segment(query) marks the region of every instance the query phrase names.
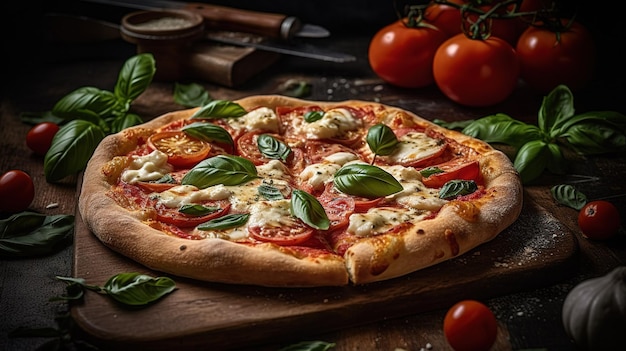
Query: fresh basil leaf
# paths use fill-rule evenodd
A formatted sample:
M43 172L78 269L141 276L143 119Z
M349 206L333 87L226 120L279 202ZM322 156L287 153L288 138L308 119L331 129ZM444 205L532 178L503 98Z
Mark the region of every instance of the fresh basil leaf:
M281 85L281 89L282 94L293 97L301 98L310 95L312 86L311 84L305 81L298 81L293 79L288 81Z
M49 301L70 301L79 300L83 298L84 294L84 286L86 285L84 279L80 278L71 278L79 281L73 281L69 280L70 278L56 277L60 280L64 280L67 284L66 289L66 295L57 296L50 298Z
M284 143L278 140L270 135L266 134L260 134L257 138L257 145L260 152L266 157L273 159L281 159L284 161L286 161L292 151L290 147Z
M501 143L513 146L518 149L527 142L543 138L543 134L537 126L532 125L516 120L505 114L495 114L478 119L466 126L462 131L462 133L472 137L477 138L489 143Z
M165 174L164 176L153 182L153 183L162 184L175 184L176 182L176 181L172 176L171 174Z
M379 123L369 128L367 133L366 140L367 144L374 154L384 156L389 155L394 152L399 142L395 134L391 128L385 124Z
M438 119L434 119L432 122L438 125L448 129L455 130L462 130L474 121L475 120L468 120L458 121L448 122L444 120Z
M139 306L148 304L155 301L172 292L176 287L175 283L171 278L165 277L159 277L155 278L138 273L121 273L110 278L103 287L107 294L115 300L125 305L134 306Z
M344 193L351 195L369 198L375 198L387 196L403 190L402 185L390 174L377 166L362 164L350 164L343 167L336 172L334 176L334 184L337 189Z
M426 178L434 174L444 173L444 171L437 167L428 167L426 168L419 171L423 178Z
M99 143L104 139L105 135L101 128L90 122L82 120L73 120L61 127L54 137L50 148L44 158L44 171L47 182L55 182L84 169Z
M523 145L518 152L514 161L514 166L520 175L523 184L528 184L540 177L540 176L546 168L551 158L551 153L547 143L541 140L534 140Z
M187 185L193 185L201 189L214 185L220 184L227 185L238 185L258 178L256 167L250 160L238 156L224 155L219 155L202 161L192 168L183 178L180 184Z
M322 341L305 341L297 343L281 348L279 351L327 351L336 346L336 344Z
M113 93L119 100L127 102L134 100L146 90L150 84L156 72L155 60L152 54L148 53L142 53L129 58L124 64L119 73L118 78Z
M175 83L174 90L174 95L173 97L175 102L186 107L198 107L202 106L206 104L212 100L208 92L203 86L196 83L184 84Z
M473 180L452 180L445 183L442 187L439 192L439 197L446 200L456 198L456 197L470 194L476 191L478 188L476 184Z
M194 216L202 216L207 214L212 213L220 209L219 207L213 206L206 206L198 204L185 204L179 208L179 212L187 215Z
M564 121L561 127L563 133L566 133L568 129L577 124L582 123L588 124L589 123L598 123L605 124L619 131L624 132L626 131L626 117L624 114L614 111L593 111L576 115Z
M311 227L320 230L327 230L330 226L330 221L323 207L315 197L305 191L299 190L293 190L290 205L290 212L292 216L298 218Z
M207 231L212 230L222 230L234 228L242 226L248 221L250 214L246 213L244 214L230 214L213 219L201 224L196 227L199 230Z
M561 184L553 186L550 190L553 198L558 203L580 211L584 207L587 202L587 198L586 195L579 191L573 186L568 184Z
M201 122L196 122L191 124L184 126L181 130L190 135L198 139L209 142L218 142L227 144L234 145L234 142L230 133L223 128L217 125L211 123Z
M561 149L559 145L554 143L547 144L550 155L550 160L545 167L551 172L555 174L565 174L566 170L566 161L562 153Z
M31 257L45 255L58 251L61 244L69 244L73 235L74 225L74 216L70 215L54 215L48 216L41 214L26 211L15 214L5 219L0 220L0 257Z
M213 100L203 106L193 114L190 118L195 119L215 119L235 117L240 117L248 113L241 105L234 102L223 100Z
M565 133L561 135L575 151L580 154L587 155L626 151L626 135L625 131L616 128L610 124L597 121L584 121L570 126Z
M111 124L111 133L116 133L127 128L141 124L143 121L139 115L131 113L127 114L115 118Z
M271 201L281 200L285 198L278 188L272 186L267 184L261 184L258 188L258 193L266 199L270 201Z
M84 278L72 277L66 277L56 276L56 279L60 280L70 285L74 284L79 285L87 289L100 293L105 293L104 289L101 287L97 285L93 285L87 284Z
M324 112L319 110L314 110L316 111L309 111L305 113L303 117L304 121L308 123L312 123L319 120L324 116Z
M41 113L29 112L22 112L20 115L20 121L25 124L34 125L44 122L51 122L57 124L62 124L64 121L64 119L56 116L50 111L46 111Z
M53 107L52 112L55 116L59 117L65 120L71 120L80 119L92 122L97 125L102 126L102 121L104 117L114 115L114 111L118 108L118 99L114 94L108 91L92 87L82 87L62 97Z
M557 137L561 134L561 127L563 123L573 116L575 112L572 93L568 87L564 85L560 85L556 87L543 99L541 107L538 113L538 128L552 138Z

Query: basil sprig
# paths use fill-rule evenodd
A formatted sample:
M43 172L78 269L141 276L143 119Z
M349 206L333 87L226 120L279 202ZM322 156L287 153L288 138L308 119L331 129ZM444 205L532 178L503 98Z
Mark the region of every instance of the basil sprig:
M326 230L330 227L330 221L323 207L315 197L305 191L299 190L293 190L290 205L290 211L291 215L301 220L308 225L315 229Z
M379 167L371 165L361 164L349 164L339 169L334 176L334 184L337 189L346 194L371 198L375 198L387 196L403 190L402 185L390 174Z
M445 183L442 187L439 192L439 197L446 200L456 198L456 197L470 194L476 191L478 188L476 184L473 180L452 180Z
M586 195L579 191L573 186L568 184L560 184L552 187L550 190L553 197L558 203L572 208L577 210L581 210L585 205L587 203L587 199Z
M288 158L292 151L290 147L284 143L268 134L260 134L257 138L257 145L260 152L266 157L273 159L280 159L284 161Z
M208 221L201 224L196 227L199 230L207 231L210 230L221 230L234 228L242 226L249 220L250 214L246 213L242 214L230 214L213 219Z
M564 85L559 85L544 98L538 114L538 122L537 126L518 121L504 114L499 114L487 116L474 121L465 127L462 132L470 136L478 138L490 143L501 143L515 147L516 151L513 162L521 177L523 183L527 184L537 179L546 169L552 173L561 174L565 173L565 164L561 147L567 147L580 154L586 155L626 151L626 116L618 112L610 111L589 112L576 115L574 109L572 92Z
M186 185L193 185L201 189L218 184L229 185L239 185L258 178L256 167L251 161L242 157L229 155L219 155L204 160L199 163L190 170L181 180L181 184Z
M56 278L69 284L67 290L72 293L65 299L77 299L83 296L82 288L94 291L100 294L107 295L123 305L135 307L147 305L163 297L176 289L175 283L171 278L165 277L159 277L155 278L142 274L141 273L121 273L110 277L104 286L91 285L87 284L83 278L61 277Z
M370 149L375 155L379 155L384 156L392 154L397 147L399 142L395 134L391 128L384 124L380 123L369 128L366 137L366 141ZM372 159L372 164L374 161Z
M203 106L190 117L192 119L217 119L235 117L240 117L246 114L247 112L242 106L237 103L231 101L223 100L212 100Z
M230 145L234 145L234 142L230 133L223 128L217 125L211 123L201 122L197 122L184 126L181 130L191 136L203 141L212 142L218 142Z
M48 182L55 182L84 169L88 161L99 143L106 135L118 132L126 128L142 123L141 118L137 115L129 112L132 101L145 91L151 82L155 73L155 61L152 54L144 53L131 57L126 61L121 69L113 92L91 87L82 87L71 92L60 99L53 107L52 114L61 119L59 130L53 139L51 147L44 158L44 174Z
M44 255L52 253L59 249L64 244L70 244L74 228L74 215L53 215L49 216L33 212L25 211L12 215L5 219L0 220L0 257L31 257Z

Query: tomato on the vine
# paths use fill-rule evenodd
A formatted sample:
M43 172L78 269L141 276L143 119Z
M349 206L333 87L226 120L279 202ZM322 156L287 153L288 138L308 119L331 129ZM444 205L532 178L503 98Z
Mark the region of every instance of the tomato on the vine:
M574 91L582 88L592 79L595 63L595 46L591 34L583 25L575 21L568 24L568 20L563 19L559 22L543 25L539 23L529 27L522 33L517 43L516 50L521 66L521 77L529 86L542 93L547 93L553 90L558 85L563 84ZM556 25L556 28L551 29L548 27Z
M603 240L608 239L616 235L621 225L619 210L610 202L602 200L588 202L580 211L578 218L578 224L584 237L597 240Z
M493 105L503 101L512 93L517 84L520 68L518 59L514 49L505 40L492 36L486 39L472 39L463 34L458 34L444 42L435 53L433 65L433 72L436 84L447 97L459 104L476 107Z
M375 34L370 42L368 53L368 57L371 68L379 77L389 83L400 87L411 88L426 87L434 82L432 68L433 58L437 49L447 38L446 34L437 28L425 26L424 22L416 27L407 27L407 19L401 19L381 29Z
M462 21L461 12L458 8L451 5L432 2L424 9L424 18L430 23L440 29L450 37L462 32ZM466 0L451 0L448 2L461 5L466 4Z
M34 198L34 184L29 174L21 170L9 170L0 176L0 212L13 213L21 212L28 209Z
M35 154L40 155L45 155L50 148L53 139L56 134L60 128L57 124L50 122L41 122L32 127L28 132L26 138L26 144Z
M489 350L495 341L497 336L497 319L489 308L482 303L474 300L464 300L457 303L449 309L445 316L443 327L445 338L455 351L485 351Z

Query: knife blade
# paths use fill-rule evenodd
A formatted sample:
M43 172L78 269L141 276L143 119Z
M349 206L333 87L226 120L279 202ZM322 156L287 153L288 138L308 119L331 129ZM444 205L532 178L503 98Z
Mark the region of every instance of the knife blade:
M298 18L281 14L243 10L222 6L192 2L182 2L166 0L81 0L88 2L144 10L171 9L185 10L197 13L205 19L205 27L214 29L241 32L256 34L279 39L288 40L294 37L321 38L329 36L329 31L320 26L309 24L303 24Z

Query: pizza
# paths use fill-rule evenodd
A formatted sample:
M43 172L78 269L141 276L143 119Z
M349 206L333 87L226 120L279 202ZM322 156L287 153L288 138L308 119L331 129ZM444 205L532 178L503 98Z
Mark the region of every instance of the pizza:
M107 247L153 270L202 281L277 287L301 287L359 285L400 277L459 256L485 242L490 241L516 220L522 208L522 187L518 173L506 155L482 141L439 126L406 110L369 101L316 102L276 95L250 96L236 101L215 100L201 107L171 112L107 137L96 148L85 170L79 200L80 215L91 232Z

